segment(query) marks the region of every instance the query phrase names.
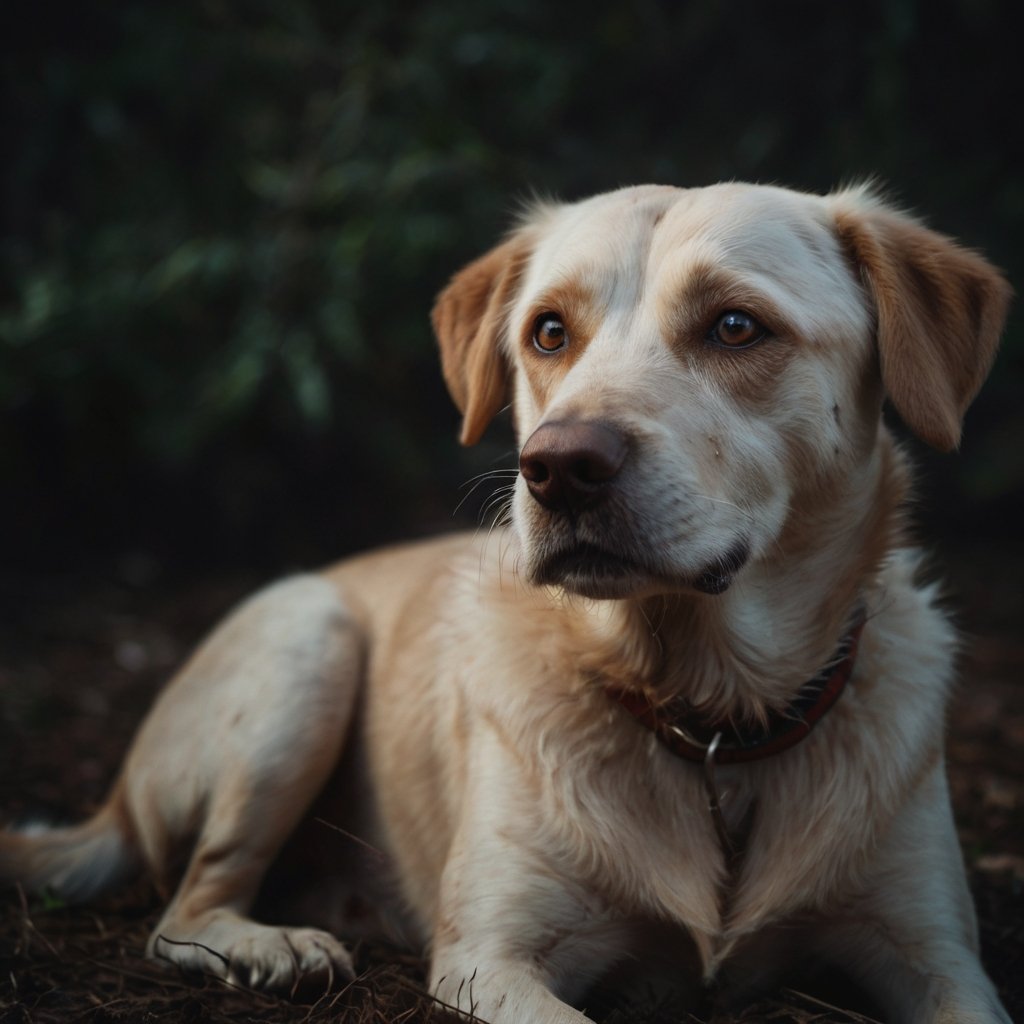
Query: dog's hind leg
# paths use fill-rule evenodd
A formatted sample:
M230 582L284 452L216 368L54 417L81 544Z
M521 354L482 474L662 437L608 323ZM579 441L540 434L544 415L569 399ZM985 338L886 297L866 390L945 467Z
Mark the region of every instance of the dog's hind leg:
M319 984L352 972L347 951L333 936L310 928L267 927L246 917L266 870L336 765L355 704L364 659L361 633L332 585L319 577L303 576L280 582L243 605L198 652L144 726L125 766L126 798L151 864L165 863L177 837L195 829L197 837L184 877L150 940L148 952L188 970L209 973L252 987L287 988L308 977Z
M141 861L167 883L178 857L195 841L183 878L149 942L148 953L190 971L213 974L251 987L288 988L307 976L320 984L352 970L347 952L333 936L314 929L267 927L247 917L265 872L337 763L356 700L363 663L362 634L333 586L321 577L299 576L274 585L245 602L205 642L160 697L138 734L108 804L92 822L71 830L17 837L17 849L7 857L7 873L37 886L60 882L62 873L81 887L113 873L97 862L115 851L119 862ZM4 869L4 847L0 844L0 869ZM53 837L64 836L58 850Z

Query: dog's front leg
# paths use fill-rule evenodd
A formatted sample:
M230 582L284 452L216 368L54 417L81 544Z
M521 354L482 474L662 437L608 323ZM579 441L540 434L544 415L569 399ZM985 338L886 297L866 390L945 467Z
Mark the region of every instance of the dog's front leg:
M431 986L438 998L461 1012L497 1024L584 1024L590 1019L568 1004L584 995L590 984L622 955L626 926L597 896L563 870L544 845L523 807L499 809L498 802L482 806L474 801L457 834L442 877L438 915L433 940Z
M589 1018L560 999L549 989L550 981L530 964L514 960L474 966L466 978L466 968L474 958L461 951L456 957L450 949L442 960L465 959L466 967L452 965L448 974L442 973L434 983L434 992L439 1000L471 1019L492 1024L592 1024Z
M464 1013L494 1024L584 1024L590 1019L564 1001L583 994L597 967L609 965L609 950L597 943L587 950L586 933L579 920L582 909L554 887L519 875L512 886L496 872L490 878L491 893L466 893L467 901L444 912L435 936L431 978L432 990L440 1000Z
M944 770L941 760L904 807L883 843L870 872L868 888L851 904L843 920L830 922L818 937L836 963L858 978L886 1010L888 1020L910 1024L1012 1024L979 960L976 923L952 816Z

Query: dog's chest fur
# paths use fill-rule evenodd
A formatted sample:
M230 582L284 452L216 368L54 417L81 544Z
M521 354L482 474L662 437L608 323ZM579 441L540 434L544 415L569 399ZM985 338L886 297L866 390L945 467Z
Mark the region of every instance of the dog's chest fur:
M491 598L479 602L481 555L471 548L464 562L478 612L471 635L459 624L458 598L436 634L436 664L464 666L457 676L458 700L437 733L417 738L417 724L435 695L426 680L435 666L420 659L415 670L424 674L423 686L405 684L402 708L387 703L387 676L413 668L388 661L375 685L395 748L380 759L384 792L406 788L409 779L443 758L448 767L444 809L415 808L405 799L384 825L424 931L437 915L436 862L450 847L452 835L438 833L439 824L478 819L482 834L494 827L532 863L549 863L552 876L578 879L590 898L587 912L594 927L605 928L609 920L673 920L692 935L705 976L712 974L749 935L794 916L819 913L852 896L848 884L898 810L898 796L914 790L914 778L935 767L953 643L949 626L932 604L933 594L914 585L915 556L900 553L886 565L868 601L869 618L853 678L839 703L803 744L767 760L718 769L726 816L733 826L751 814L739 866L730 873L708 809L701 766L676 758L608 696L572 642L573 630L551 629L551 620L573 609L534 601L523 615L509 619L508 594L497 581ZM907 636L917 636L928 657L905 653ZM475 652L487 649L489 671L481 678ZM479 816L465 810L466 799L480 801Z

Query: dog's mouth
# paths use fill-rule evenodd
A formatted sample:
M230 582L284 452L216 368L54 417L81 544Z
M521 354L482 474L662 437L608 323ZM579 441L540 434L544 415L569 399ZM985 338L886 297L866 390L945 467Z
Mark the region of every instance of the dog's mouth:
M533 576L534 582L544 585L558 585L570 591L589 597L609 597L620 596L634 589L640 581L658 575L638 560L587 542L579 542L554 552L543 559Z
M748 544L742 541L736 544L722 557L717 559L700 573L693 581L694 588L703 593L710 595L718 595L728 589L737 573L749 559L750 551Z
M532 575L533 582L542 585L557 585L571 592L593 598L610 598L627 596L648 586L676 590L687 586L707 595L718 595L728 589L737 573L749 558L749 546L744 542L739 542L692 578L677 578L675 574L656 567L641 559L587 542L578 542L548 554Z

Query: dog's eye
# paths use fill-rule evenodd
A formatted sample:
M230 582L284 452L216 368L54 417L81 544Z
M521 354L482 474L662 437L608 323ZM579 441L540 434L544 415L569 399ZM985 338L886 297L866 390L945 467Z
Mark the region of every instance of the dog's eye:
M545 313L538 317L534 325L533 344L538 350L544 353L554 353L564 348L568 341L568 334L564 325L560 319L553 314Z
M735 348L749 347L762 339L766 333L765 328L750 315L741 311L734 310L723 313L715 323L708 337L708 341L721 346Z

